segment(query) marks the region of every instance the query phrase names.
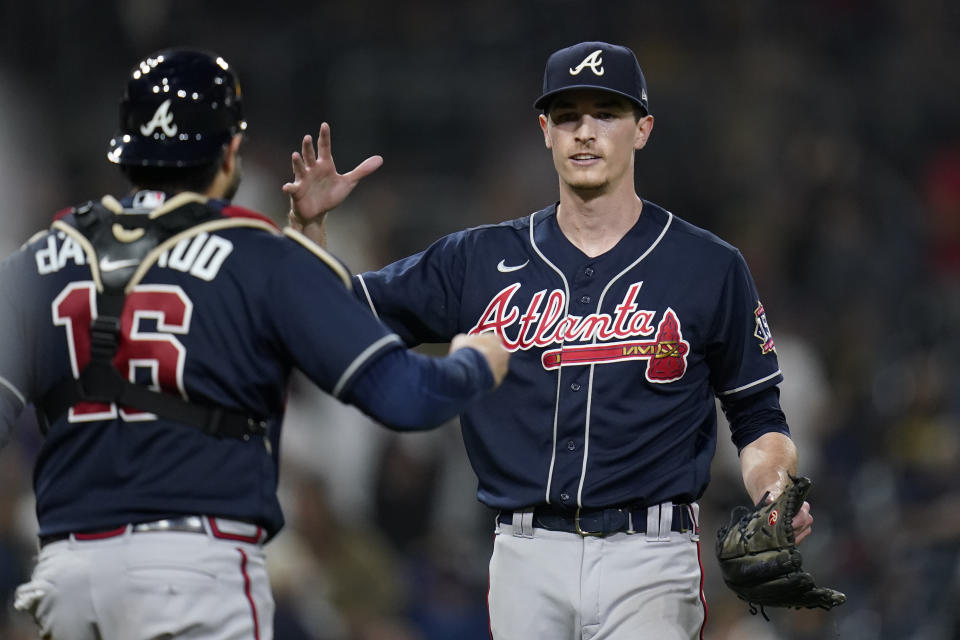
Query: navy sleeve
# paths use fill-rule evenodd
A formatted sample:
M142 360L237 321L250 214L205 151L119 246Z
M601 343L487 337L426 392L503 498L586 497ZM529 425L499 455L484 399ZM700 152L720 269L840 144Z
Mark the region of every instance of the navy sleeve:
M779 402L779 387L769 387L756 393L739 398L721 398L721 406L730 425L732 440L739 451L765 433L776 432L789 436L790 432Z
M393 350L380 357L358 378L344 399L387 426L397 430L409 430L426 429L443 423L464 410L468 404L493 387L494 379L485 359L476 349L463 348L444 358L429 357L404 349Z
M441 238L424 251L389 265L378 271L365 273L354 278L356 294L363 303L371 308L376 316L409 344L448 342L457 332L465 267L465 245L468 232L462 231Z
M783 380L766 316L750 272L741 254L737 251L728 269L708 340L706 356L710 370L711 382L717 396L722 399L743 397L775 385Z
M280 256L271 280L265 304L271 334L276 342L275 349L283 353L320 388L338 397L342 396L356 377L379 355L388 350L403 348L400 338L392 333L360 304L349 290L350 279L346 271L319 247L291 242Z

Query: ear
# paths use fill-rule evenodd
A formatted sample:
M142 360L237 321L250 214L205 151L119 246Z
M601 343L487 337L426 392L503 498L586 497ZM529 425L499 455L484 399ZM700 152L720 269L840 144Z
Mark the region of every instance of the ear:
M242 138L242 134L235 134L227 145L226 152L223 157L222 170L228 175L232 172L236 163Z
M653 129L654 121L654 117L651 115L646 115L637 121L635 134L634 149L638 150L642 149L646 144Z
M548 131L548 117L544 114L539 114L539 123L544 136L545 145L547 149L552 149L552 143Z

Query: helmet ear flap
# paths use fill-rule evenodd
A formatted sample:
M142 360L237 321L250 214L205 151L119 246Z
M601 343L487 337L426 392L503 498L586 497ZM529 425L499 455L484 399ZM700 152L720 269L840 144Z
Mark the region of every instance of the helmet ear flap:
M247 128L243 116L242 91L237 75L223 58L210 52L185 49L172 49L151 54L131 70L119 108L119 128L110 143L107 158L115 164L160 167L187 167L208 164L216 159L233 136Z

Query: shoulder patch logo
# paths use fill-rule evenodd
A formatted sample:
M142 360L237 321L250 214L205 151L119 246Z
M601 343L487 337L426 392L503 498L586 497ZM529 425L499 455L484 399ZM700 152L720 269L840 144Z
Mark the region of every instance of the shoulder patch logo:
M171 100L167 99L158 107L151 120L140 127L140 132L144 135L150 135L159 127L166 136L175 136L178 130L177 125L173 122L174 116L169 110Z
M589 67L596 76L602 76L606 72L602 66L602 50L598 49L590 54L577 66L569 69L569 73L573 76L579 75L585 67Z
M760 341L760 347L763 354L767 354L775 351L775 346L762 304L758 301L758 305L754 312L756 328L753 335Z

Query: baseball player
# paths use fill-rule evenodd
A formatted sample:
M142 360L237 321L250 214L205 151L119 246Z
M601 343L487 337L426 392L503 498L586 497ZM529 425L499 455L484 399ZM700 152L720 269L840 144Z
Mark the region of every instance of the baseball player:
M111 196L63 211L49 230L40 233L0 265L0 433L5 438L24 405L35 404L45 439L36 462L35 483L41 552L32 579L17 590L15 607L33 613L44 637L56 640L178 638L266 640L272 637L273 608L262 548L284 525L277 497L278 455L286 380L296 366L320 387L397 430L437 426L460 412L503 378L508 355L495 336L457 336L447 357L432 358L412 353L352 295L349 273L339 261L295 230L280 231L268 218L230 203L240 178L238 150L244 129L240 83L222 57L200 51L170 50L152 54L132 69L120 107L120 128L107 153L135 187L130 195L117 199ZM339 179L333 190L347 191L380 160L374 157Z
M779 402L780 367L765 311L745 261L737 248L635 193L634 158L654 129L645 78L631 49L600 42L585 42L554 52L547 61L541 96L536 101L540 127L559 179L559 201L522 218L452 233L418 254L354 279L354 294L409 344L444 341L459 333L495 332L514 355L506 381L494 394L461 415L466 450L479 481L478 500L500 511L490 569L489 611L492 636L498 640L559 639L688 639L701 637L706 614L700 558L698 499L705 491L717 439L716 396L721 401L739 452L745 486L754 503L780 492L798 461ZM291 222L322 242L324 215L340 201L325 189L325 180L333 174L328 126L320 130L318 158L309 137L293 159L294 181L284 187L292 201ZM793 520L798 540L811 533L808 503Z

